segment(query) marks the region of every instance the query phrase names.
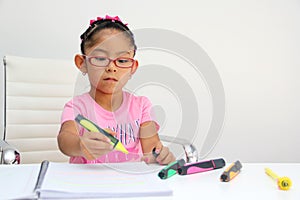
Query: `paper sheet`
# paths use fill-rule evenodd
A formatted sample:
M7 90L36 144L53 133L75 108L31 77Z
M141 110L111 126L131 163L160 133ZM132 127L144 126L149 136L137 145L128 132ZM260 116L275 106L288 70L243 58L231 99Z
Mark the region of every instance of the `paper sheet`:
M129 162L125 163L103 164L70 164L50 163L43 183L41 189L41 197L60 198L68 198L107 197L124 197L147 196L161 196L172 195L172 191L157 175L158 169L152 166L149 166L143 162Z

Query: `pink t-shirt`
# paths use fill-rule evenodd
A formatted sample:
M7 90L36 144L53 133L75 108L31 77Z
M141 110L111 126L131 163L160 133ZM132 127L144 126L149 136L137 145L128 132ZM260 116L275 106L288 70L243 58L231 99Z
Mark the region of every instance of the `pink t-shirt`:
M62 113L61 124L70 120L74 120L77 115L80 114L92 121L102 128L108 128L117 133L116 137L125 147L129 153L125 154L121 152L113 150L113 151L94 160L88 160L83 157L70 157L70 163L101 163L116 162L139 161L143 154L139 137L139 129L141 124L148 121L154 121L153 116L151 111L152 105L148 98L141 96L137 96L123 91L123 101L120 107L116 111L112 112L105 110L98 104L95 101L88 93L75 97L66 104ZM79 126L79 134L82 136L84 132L88 132L83 127ZM158 132L159 127L156 122Z

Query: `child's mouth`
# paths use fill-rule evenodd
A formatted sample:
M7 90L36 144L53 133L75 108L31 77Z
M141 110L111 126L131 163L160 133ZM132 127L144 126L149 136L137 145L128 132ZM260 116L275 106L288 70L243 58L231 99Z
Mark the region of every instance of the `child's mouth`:
M107 77L109 78L105 78L102 80L109 81L113 81L117 82L118 80L117 79L112 77Z

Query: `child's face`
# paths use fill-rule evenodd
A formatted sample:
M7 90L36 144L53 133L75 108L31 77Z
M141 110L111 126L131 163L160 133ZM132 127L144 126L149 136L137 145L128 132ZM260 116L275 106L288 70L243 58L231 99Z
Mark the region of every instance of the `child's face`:
M107 94L111 94L122 91L122 89L130 78L132 74L136 71L137 66L137 62L135 60L132 68L123 68L117 67L112 60L107 67L98 67L93 65L89 62L87 57L84 64L86 68L92 88L93 88L100 92ZM106 29L101 31L95 35L98 39L94 46L86 50L86 56L97 56L106 57L110 59L114 59L122 57L127 58L133 58L134 54L133 48L128 38L118 30L110 29Z

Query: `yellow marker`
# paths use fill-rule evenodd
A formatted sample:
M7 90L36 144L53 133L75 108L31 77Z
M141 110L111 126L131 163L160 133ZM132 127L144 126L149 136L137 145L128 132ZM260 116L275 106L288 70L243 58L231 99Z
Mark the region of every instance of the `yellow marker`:
M126 154L128 154L128 153L127 149L123 146L121 142L113 136L95 124L81 115L79 113L75 119L75 121L79 123L82 126L89 131L94 132L99 132L103 134L111 140L111 144L114 145L114 149L122 152Z
M277 181L278 188L282 190L289 190L292 185L292 181L287 177L280 177L274 173L271 169L267 168L265 168L265 173L273 179Z

